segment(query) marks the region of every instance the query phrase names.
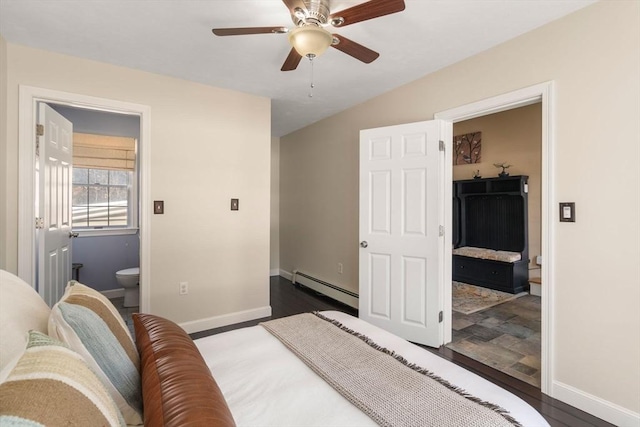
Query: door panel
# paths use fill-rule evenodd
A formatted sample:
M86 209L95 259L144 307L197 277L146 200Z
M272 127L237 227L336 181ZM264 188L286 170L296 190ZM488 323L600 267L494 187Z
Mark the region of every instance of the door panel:
M370 281L367 285L369 291L371 303L367 311L373 316L385 319L390 319L391 285L391 272L390 265L391 258L389 254L385 254L371 253L369 257L370 261L371 274L369 275Z
M415 169L411 170L403 170L403 185L402 212L404 213L403 224L403 235L425 236L426 232L425 226L426 224L426 173L425 169Z
M426 259L414 257L402 257L403 269L402 279L403 289L403 298L404 300L402 321L407 324L412 324L426 327L426 302L425 293L426 285Z
M391 172L387 170L377 171L371 175L371 194L372 202L370 227L371 233L382 234L391 234Z

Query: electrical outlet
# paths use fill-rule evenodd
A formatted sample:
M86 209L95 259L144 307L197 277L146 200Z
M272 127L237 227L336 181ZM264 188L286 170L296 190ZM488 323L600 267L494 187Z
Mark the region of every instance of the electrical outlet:
M338 267L338 273L341 274L343 273L343 265L342 263L338 263L337 265Z
M188 293L188 282L180 282L179 285L179 294L182 295L187 295Z

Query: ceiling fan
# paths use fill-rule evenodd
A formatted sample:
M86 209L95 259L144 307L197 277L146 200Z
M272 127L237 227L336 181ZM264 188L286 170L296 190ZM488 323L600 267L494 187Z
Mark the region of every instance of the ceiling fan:
M370 63L379 57L378 53L343 36L329 32L324 28L330 25L337 28L363 21L399 12L405 9L404 0L371 0L335 13L330 12L330 0L283 0L284 4L289 8L295 28L291 30L284 26L270 27L218 28L212 30L216 36L224 36L258 34L279 34L288 33L289 41L292 48L280 71L288 71L295 70L303 56L311 60L320 55L330 46L335 48L365 63Z

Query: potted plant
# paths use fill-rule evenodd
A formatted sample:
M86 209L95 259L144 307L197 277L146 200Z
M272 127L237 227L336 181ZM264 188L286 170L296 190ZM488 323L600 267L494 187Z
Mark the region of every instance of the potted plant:
M501 178L509 176L509 173L505 170L512 166L508 164L505 163L507 162L503 162L501 163L494 163L494 166L498 168L502 168L501 172L498 175L498 177L502 177Z

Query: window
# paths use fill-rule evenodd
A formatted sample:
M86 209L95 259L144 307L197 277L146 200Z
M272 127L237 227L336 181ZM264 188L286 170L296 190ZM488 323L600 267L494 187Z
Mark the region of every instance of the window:
M129 171L93 169L87 168L73 168L73 196L72 207L74 228L126 228L131 227L129 210L130 188L133 173Z
M136 142L135 138L109 136L92 134L74 133L73 144L72 208L73 216L73 229L81 232L96 230L101 234L103 230L110 233L127 229L132 230L137 229L137 179L135 170L136 162Z

